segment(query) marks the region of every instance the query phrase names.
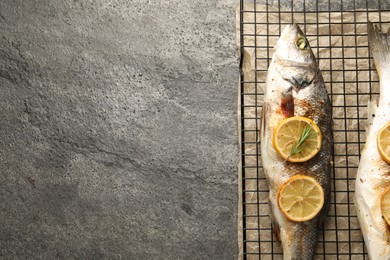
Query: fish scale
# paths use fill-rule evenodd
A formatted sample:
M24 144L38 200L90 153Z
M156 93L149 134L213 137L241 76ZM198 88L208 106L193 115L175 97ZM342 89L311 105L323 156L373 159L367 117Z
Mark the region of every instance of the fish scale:
M298 25L294 24L285 27L276 45L274 54L268 70L262 115L262 124L260 138L263 169L269 186L269 201L273 225L278 237L282 243L284 259L307 260L312 259L314 254L317 240L318 227L323 221L327 214L330 200L331 168L330 164L333 146L331 106L324 82L313 53L304 35ZM300 163L293 163L287 162L279 156L273 147L272 140L274 130L281 121L292 116L302 116L307 117L314 121L321 130L322 138L322 145L320 151L310 160ZM325 203L319 214L311 220L303 222L294 222L285 217L277 205L277 193L280 186L291 177L300 174L312 177L320 184L324 191ZM298 39L301 44L303 38L306 42L306 48L302 50L297 44Z

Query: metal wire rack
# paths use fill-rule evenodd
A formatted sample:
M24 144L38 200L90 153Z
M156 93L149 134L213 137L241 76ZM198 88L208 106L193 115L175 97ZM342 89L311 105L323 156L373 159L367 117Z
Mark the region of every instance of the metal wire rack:
M285 1L241 1L239 9L241 68L248 62L255 68L248 75L241 70L240 90L241 128L240 134L241 156L241 191L242 219L241 254L244 259L282 259L283 254L279 243L275 240L269 216L267 183L262 172L260 149L257 144L265 77L273 52L273 48L285 24L295 22L299 24L305 33L316 56L324 78L333 107L334 133L335 137L333 162L331 206L326 220L320 231L316 250L315 259L368 259L353 203L356 174L361 151L365 141L365 122L367 118L367 104L368 100L377 98L379 90L378 78L369 51L367 41L367 21L382 23L382 27L390 27L390 2L378 0L320 1L302 1L298 3L291 0ZM246 60L249 56L254 60Z

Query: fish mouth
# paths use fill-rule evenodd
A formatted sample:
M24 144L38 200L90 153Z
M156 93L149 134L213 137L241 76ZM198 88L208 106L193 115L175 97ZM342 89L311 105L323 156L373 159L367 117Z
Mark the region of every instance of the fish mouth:
M280 38L287 38L292 34L296 35L303 36L304 34L301 29L298 25L299 24L294 23L292 24L286 25L285 29L283 30L281 35Z

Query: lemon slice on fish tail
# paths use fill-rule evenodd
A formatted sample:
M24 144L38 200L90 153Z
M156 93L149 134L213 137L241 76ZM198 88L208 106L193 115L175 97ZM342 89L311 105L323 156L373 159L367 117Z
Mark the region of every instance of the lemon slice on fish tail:
M283 120L278 124L273 133L273 146L278 154L285 160L291 162L304 162L309 160L315 156L319 151L321 147L322 138L320 128L310 119L305 117L295 116Z
M313 218L320 212L324 205L324 193L323 189L319 183L313 178L308 176L302 175L295 175L286 181L279 187L277 195L277 199L278 205L280 209L287 218L291 220L296 222L300 222L307 221Z
M377 144L378 150L383 160L390 164L390 122L389 122L379 130L377 137Z
M382 193L381 200L381 207L382 215L387 224L390 226L390 185L389 185L386 190Z

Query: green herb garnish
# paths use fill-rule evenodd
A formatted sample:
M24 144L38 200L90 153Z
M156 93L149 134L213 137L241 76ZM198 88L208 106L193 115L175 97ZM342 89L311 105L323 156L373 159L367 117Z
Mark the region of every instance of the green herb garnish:
M291 149L289 157L285 160L287 161L289 158L290 157L295 155L301 152L306 148L307 144L304 143L309 139L315 137L316 133L313 128L311 124L310 124L304 128L300 134L297 141L294 143Z

